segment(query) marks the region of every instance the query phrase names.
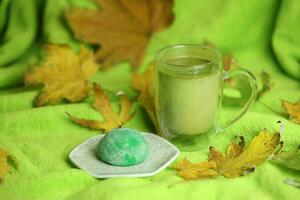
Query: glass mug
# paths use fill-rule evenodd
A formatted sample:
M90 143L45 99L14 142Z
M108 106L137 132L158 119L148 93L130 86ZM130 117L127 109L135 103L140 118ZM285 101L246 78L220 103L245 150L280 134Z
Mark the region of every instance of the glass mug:
M192 142L188 140L194 140L198 136L202 136L209 132L218 132L222 131L231 125L243 116L254 102L257 94L257 85L255 77L248 71L244 69L238 69L227 72L223 70L220 53L211 47L193 44L186 45L175 45L164 48L158 51L155 57L154 64L154 95L156 115L159 127L162 133L162 136L174 142L176 146L183 150L193 149L192 145L197 146L197 142ZM245 76L249 81L252 91L249 99L238 115L228 122L218 126L218 114L221 107L223 88L223 82L228 79L236 75Z

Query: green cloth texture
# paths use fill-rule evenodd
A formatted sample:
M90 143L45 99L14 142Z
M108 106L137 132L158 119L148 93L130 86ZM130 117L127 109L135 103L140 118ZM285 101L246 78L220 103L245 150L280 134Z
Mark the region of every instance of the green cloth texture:
M0 186L0 200L50 200L71 199L86 200L99 199L103 200L164 199L224 199L260 199L269 200L274 199L287 200L294 199L300 195L300 190L284 183L285 178L300 179L299 172L282 168L269 162L262 164L252 173L241 177L229 179L223 177L185 182L169 167L153 177L137 178L118 178L101 180L93 178L86 172L75 167L68 159L68 155L73 148L87 139L101 133L81 127L70 121L65 112L81 117L93 119L102 118L91 106L89 98L82 102L40 107L33 107L33 101L39 90L32 87L24 87L22 77L27 68L38 60L42 45L48 43L69 44L73 49L78 49L80 42L74 39L64 19L64 10L71 6L80 6L89 9L98 9L90 1L80 0L0 0L0 147L15 155L19 167L10 166L10 172ZM300 25L300 5L298 0L279 1L275 0L251 0L247 1L233 0L175 0L174 12L176 16L174 22L168 29L154 34L149 44L141 70L145 70L147 65L152 61L156 51L167 45L181 43L201 43L205 40L212 41L222 52L234 54L241 66L248 69L259 79L262 70L268 72L275 83L274 88L257 102L243 118L220 134L211 134L210 139L200 150L193 152L181 152L178 159L186 157L194 162L207 160L209 146L213 146L224 152L229 142L239 135L243 135L247 143L265 127L272 132L278 131L279 126L276 122L281 119L285 126L285 132L282 136L287 151L295 151L300 143L300 126L267 109L262 103L279 112L283 112L280 100L284 99L295 103L300 97ZM93 77L93 81L101 84L104 89L110 93L115 106L119 105L119 99L111 95L120 90L125 91L133 101L137 94L130 86L131 69L128 63L120 63L105 71L100 71ZM153 132L153 127L142 106L135 102L133 107L137 114L124 126L142 131ZM238 106L223 106L222 118L224 121L229 120L242 108Z

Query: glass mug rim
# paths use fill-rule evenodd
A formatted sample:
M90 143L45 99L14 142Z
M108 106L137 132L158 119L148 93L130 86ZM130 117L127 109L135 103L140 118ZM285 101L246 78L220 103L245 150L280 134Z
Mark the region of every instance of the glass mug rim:
M177 44L173 45L170 45L163 48L157 51L156 55L155 53L154 61L157 62L163 63L163 65L155 65L159 68L162 68L168 71L172 70L176 70L176 72L180 72L184 74L186 74L185 73L194 75L195 73L208 68L211 67L211 68L215 67L216 71L220 71L222 69L222 65L220 64L221 58L221 53L217 50L214 48L207 45L199 44ZM164 58L164 54L173 50L180 50L182 49L190 49L203 50L204 53L204 51L212 54L212 58L209 58L202 55L204 57L200 57L198 58L208 59L209 61L203 64L190 65L180 64L175 64L170 62L166 59ZM191 56L187 56L185 57L189 57Z

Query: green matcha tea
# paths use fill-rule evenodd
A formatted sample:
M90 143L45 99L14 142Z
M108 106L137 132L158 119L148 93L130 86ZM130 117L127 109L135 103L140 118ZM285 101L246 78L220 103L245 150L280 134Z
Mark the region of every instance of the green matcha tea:
M157 101L158 115L161 130L166 134L170 136L183 135L197 135L205 133L211 129L214 125L215 117L217 112L219 99L220 87L220 77L218 72L212 70L208 71L203 70L199 73L186 75L170 73L166 71L160 70L157 75L158 87ZM210 60L194 57L183 57L167 60L166 63L174 66L183 67L181 68L196 66L200 68L210 62Z

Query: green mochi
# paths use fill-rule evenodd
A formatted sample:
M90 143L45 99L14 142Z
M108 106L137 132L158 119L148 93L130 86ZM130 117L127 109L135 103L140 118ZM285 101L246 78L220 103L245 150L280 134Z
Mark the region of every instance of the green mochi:
M146 159L149 153L149 149L148 144L146 140L143 135L136 130L128 128L118 128L114 129L105 135L99 142L97 150L98 156L101 160L105 162L114 166L129 166L141 163Z

